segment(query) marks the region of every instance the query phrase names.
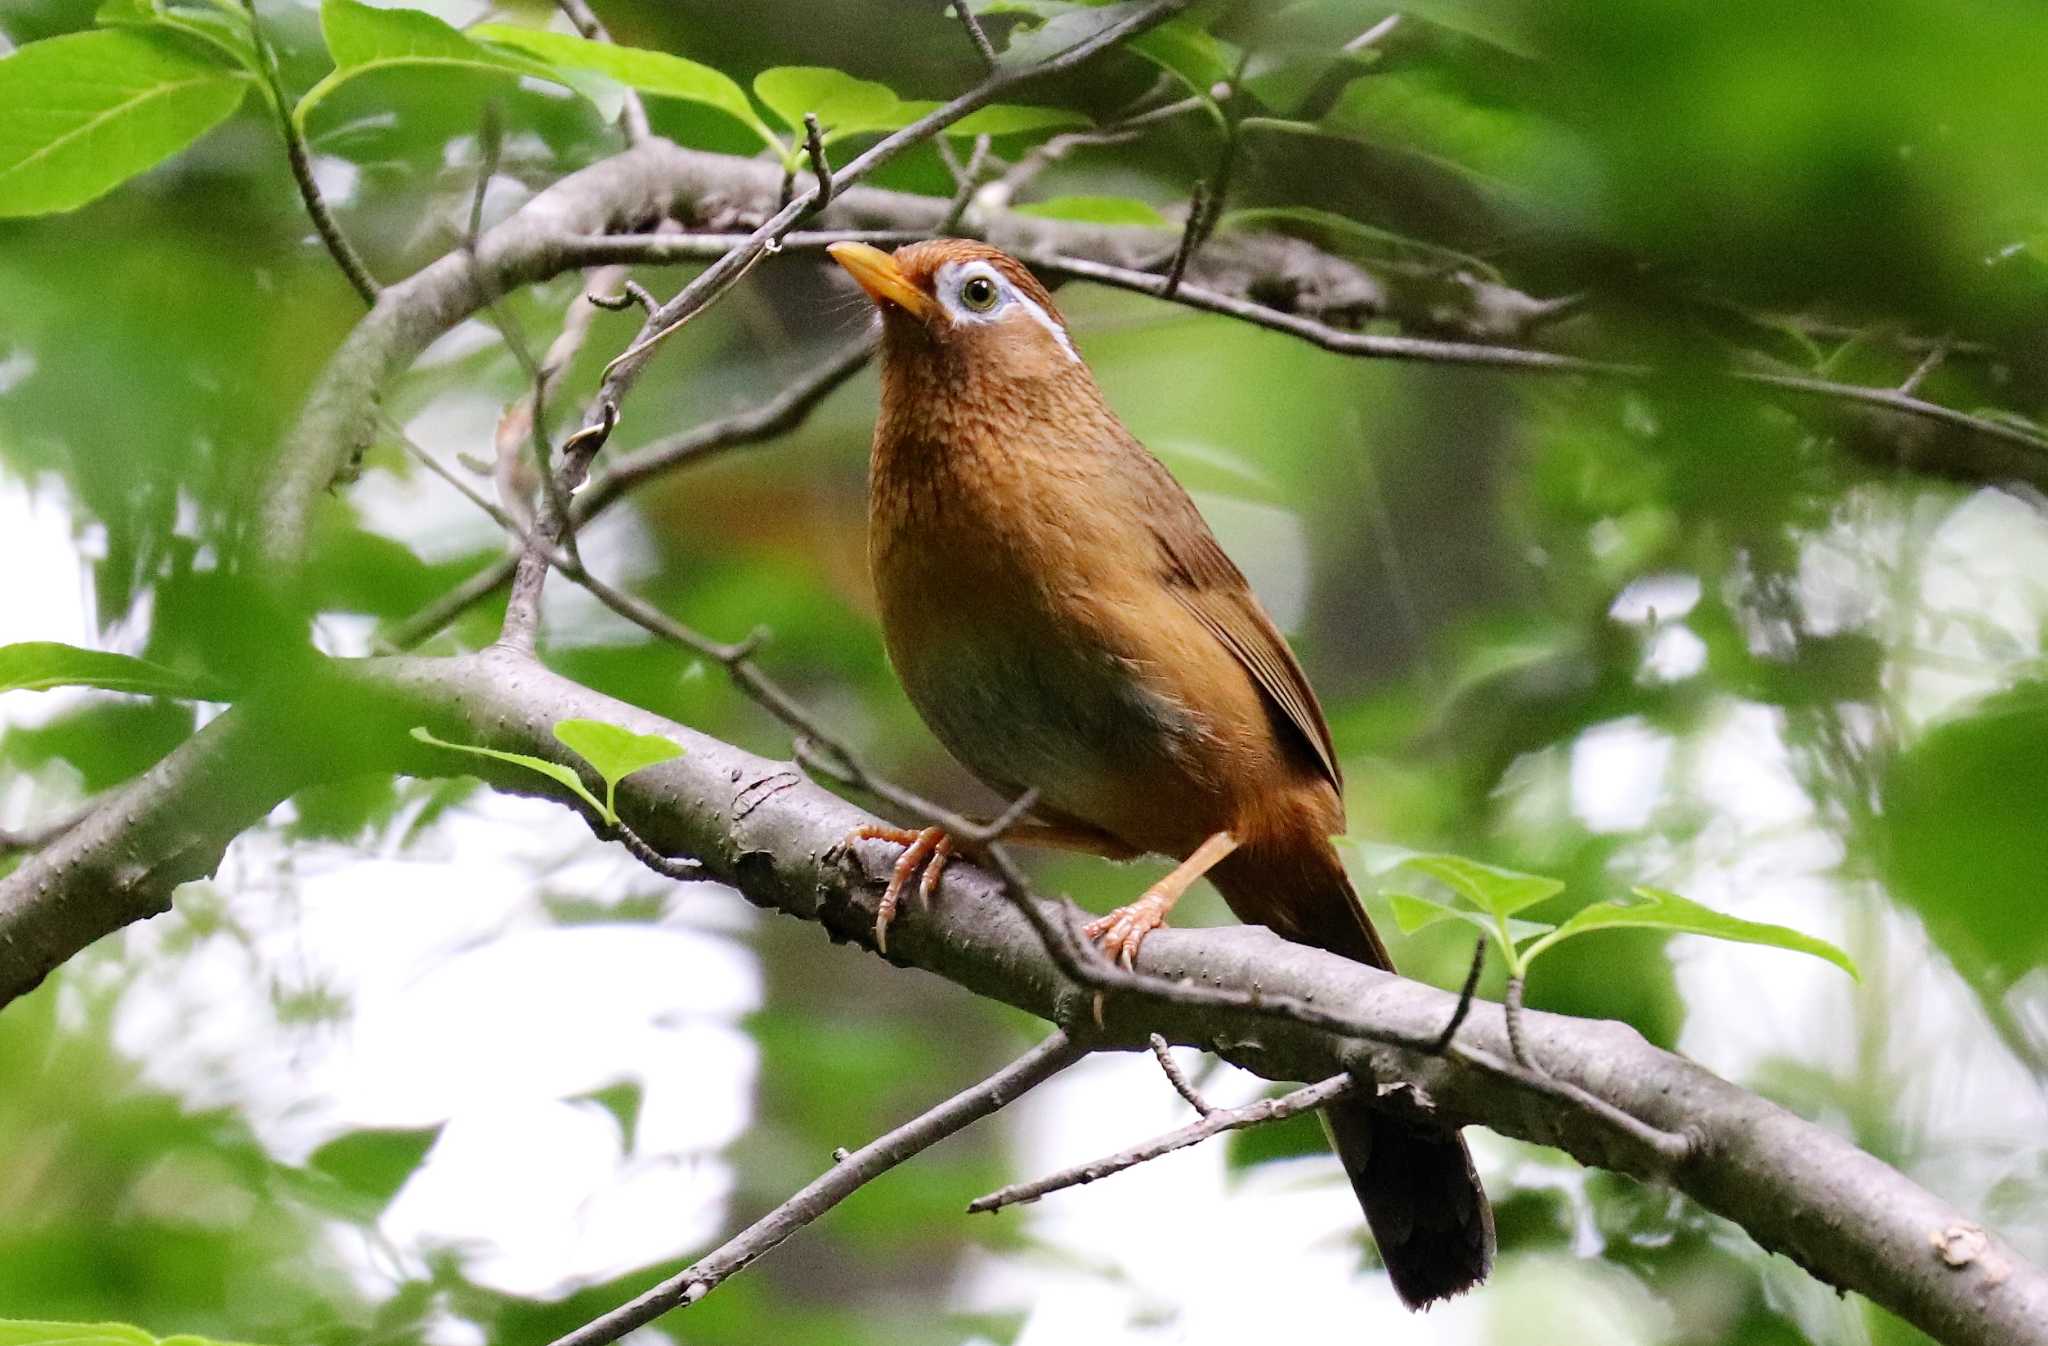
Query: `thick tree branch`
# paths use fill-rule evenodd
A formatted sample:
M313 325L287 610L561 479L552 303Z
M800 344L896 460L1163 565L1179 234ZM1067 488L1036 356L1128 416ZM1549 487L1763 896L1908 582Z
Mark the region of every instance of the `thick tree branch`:
M974 1122L998 1110L1087 1054L1088 1048L1057 1028L1048 1038L1007 1067L858 1150L840 1153L832 1168L743 1231L672 1278L554 1342L552 1346L603 1346L677 1308L691 1306L804 1226L820 1217L862 1186Z
M1664 1178L1831 1284L1863 1293L1945 1342L1981 1346L2048 1343L2048 1278L1967 1216L1842 1139L1645 1042L1626 1026L1529 1013L1530 1050L1569 1092L1537 1090L1481 1060L1510 1054L1500 1007L1474 1004L1458 1041L1482 1057L1389 1046L1387 1041L1429 1044L1456 1008L1455 996L1250 929L1156 932L1138 962L1149 991L1112 994L1105 1008L1105 1043L1140 1050L1151 1033L1213 1051L1270 1079L1314 1080L1360 1071L1450 1124L1483 1123L1506 1135L1558 1146L1586 1163ZM173 883L209 871L233 836L302 784L352 770L469 771L477 764L421 749L401 726L425 722L447 737L563 760L550 728L564 717L596 718L676 739L686 756L630 777L619 787L619 811L663 854L691 855L757 905L821 924L835 940L870 947L879 875L839 853L839 838L872 819L780 763L764 760L561 679L524 657L500 649L453 660L382 660L336 668L319 699L329 712L349 715L352 760L306 759L277 752L279 710L254 703L235 707L95 814L0 881L0 1004L96 938L161 910ZM906 908L893 927L888 956L1060 1023L1087 1023L1091 993L1064 975L1032 926L986 873L956 862L931 912ZM1692 1137L1685 1160L1673 1168L1579 1094L1651 1128ZM1318 1006L1317 1024L1297 1022L1271 1004ZM499 783L531 792L546 782L522 772ZM1241 989L1256 996L1225 1004L1198 993Z

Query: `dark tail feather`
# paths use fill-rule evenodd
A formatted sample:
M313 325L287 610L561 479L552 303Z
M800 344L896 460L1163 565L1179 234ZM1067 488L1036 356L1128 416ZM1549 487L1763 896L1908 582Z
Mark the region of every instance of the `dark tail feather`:
M1461 1293L1483 1281L1491 1269L1495 1247L1493 1217L1466 1145L1454 1132L1420 1130L1360 1102L1340 1102L1324 1110L1325 1126L1363 1210L1394 1288L1407 1307L1418 1308Z
M1455 1132L1414 1125L1363 1102L1339 1102L1324 1110L1325 1126L1360 1203L1396 1292L1410 1308L1420 1308L1471 1289L1490 1273L1495 1250L1493 1216L1467 1147ZM1240 920L1265 924L1285 937L1391 971L1391 961L1349 881L1334 847L1322 841L1318 853L1296 847L1286 856L1240 849L1210 875Z

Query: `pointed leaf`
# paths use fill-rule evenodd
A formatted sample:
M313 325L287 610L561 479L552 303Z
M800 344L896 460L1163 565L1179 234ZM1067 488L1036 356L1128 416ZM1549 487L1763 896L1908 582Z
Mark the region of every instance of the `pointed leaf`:
M138 658L109 652L90 650L53 642L28 642L0 647L0 692L15 690L47 690L58 687L82 686L127 693L190 700L227 700L227 690L208 680Z
M518 52L504 50L474 41L438 18L418 10L377 8L354 0L322 0L321 27L337 68L307 91L294 110L293 117L302 127L314 108L342 84L365 73L388 68L434 66L478 69L536 78L574 87L551 63Z
M585 801L608 824L616 822L616 816L585 787L577 772L565 765L537 757L492 749L476 745L462 745L438 739L423 727L416 726L410 732L414 739L432 746L475 755L522 766L556 781Z
M1566 886L1562 881L1518 872L1447 854L1424 854L1405 860L1399 868L1436 879L1494 916L1504 918L1561 892Z
M1784 926L1747 921L1710 909L1667 890L1641 886L1631 889L1638 902L1612 900L1590 905L1569 918L1551 935L1527 952L1529 960L1557 942L1592 930L1620 927L1660 929L1732 941L1765 945L1804 953L1830 961L1860 982L1860 973L1848 955L1832 944Z
M779 138L768 128L739 84L714 67L666 53L586 39L578 36L502 23L485 23L466 30L470 37L530 54L562 68L597 73L648 94L685 100L721 110L751 128L770 144L779 146Z
M184 149L235 111L251 84L248 76L200 53L167 33L121 27L72 34L26 45L0 61L0 218L71 211Z

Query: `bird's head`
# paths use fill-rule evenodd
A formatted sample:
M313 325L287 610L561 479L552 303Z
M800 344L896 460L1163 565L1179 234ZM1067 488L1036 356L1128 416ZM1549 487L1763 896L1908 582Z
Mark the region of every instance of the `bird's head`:
M1045 383L1094 386L1048 291L1022 264L997 249L970 240L940 239L905 246L891 254L860 243L831 244L827 252L850 273L881 311L884 327L884 355L886 376L948 395L993 391L995 386Z

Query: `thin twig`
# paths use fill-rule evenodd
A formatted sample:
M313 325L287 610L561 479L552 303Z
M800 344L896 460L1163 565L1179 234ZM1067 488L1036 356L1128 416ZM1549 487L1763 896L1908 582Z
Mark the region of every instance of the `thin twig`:
M375 304L381 288L373 278L326 205L312 172L309 151L286 101L279 63L263 32L253 0L242 0L265 83L285 144L290 167L304 205L318 233L334 261L367 306Z
M659 305L653 295L643 286L631 280L624 280L617 294L602 294L586 291L583 297L591 304L609 311L619 312L636 305L646 312L651 314Z
M619 122L621 132L628 146L640 144L653 135L644 103L636 90L626 86L623 92ZM613 41L607 29L584 0L557 0L558 7L582 36L593 41L609 43Z
M1506 1031L1514 1059L1522 1066L1532 1070L1536 1069L1527 1050L1522 1032L1521 1015L1523 1006L1524 978L1518 975L1513 975L1508 978L1504 1003Z
M1915 367L1898 387L1898 392L1910 396L1915 394L1923 382L1943 363L1949 352L1948 342L1945 338L1938 341L1926 351Z
M1171 301L1179 288L1188 265L1200 243L1204 231L1203 224L1208 212L1209 198L1208 183L1198 179L1193 184L1182 233L1166 275L1166 280L1159 297Z
M1058 1030L1011 1065L852 1153L837 1152L831 1169L685 1271L555 1341L552 1346L605 1346L674 1309L694 1304L803 1227L815 1221L862 1186L974 1122L993 1113L1087 1054L1088 1047Z
M1439 1056L1448 1049L1469 1013L1483 969L1489 936L1482 934L1475 941L1474 953L1454 1011L1440 1037L1432 1046L1430 1054Z
M970 6L969 0L953 0L953 7L975 48L990 71L994 71L999 66L999 57L991 41Z
M611 262L630 262L654 265L679 262L716 260L745 245L752 235L733 233L588 234L562 240L563 257L579 266ZM879 247L894 247L932 237L928 230L822 230L790 232L780 240L779 251L820 251L837 242L857 242Z
M979 186L981 175L989 153L992 138L984 134L976 137L970 155L964 165L957 165L948 154L948 165L955 179L956 188L945 215L934 229L935 236L955 236ZM942 137L939 143L943 146L947 143Z
M1053 136L1024 155L995 182L979 194L980 203L989 210L1001 209L1043 172L1077 149L1124 144L1137 139L1147 127L1206 107L1206 99L1192 95L1171 103L1118 119L1105 126Z
M806 214L815 214L824 210L833 198L834 187L830 166L825 152L820 124L815 113L807 112L804 116L804 143L816 186Z
M1202 1117L1209 1117L1215 1110L1194 1087L1171 1055L1171 1046L1162 1035L1153 1032L1148 1039L1153 1054L1162 1071L1175 1091Z
M992 1212L1013 1205L1035 1201L1053 1192L1093 1182L1180 1149L1187 1148L1224 1132L1284 1119L1318 1109L1360 1087L1349 1073L1332 1077L1277 1098L1267 1098L1243 1107L1211 1110L1194 1123L1106 1157L1032 1181L1010 1185L969 1203L968 1213Z
M644 865L665 877L679 881L704 881L709 875L703 863L690 858L666 856L650 844L621 819L615 819L611 825L612 832L625 848Z

